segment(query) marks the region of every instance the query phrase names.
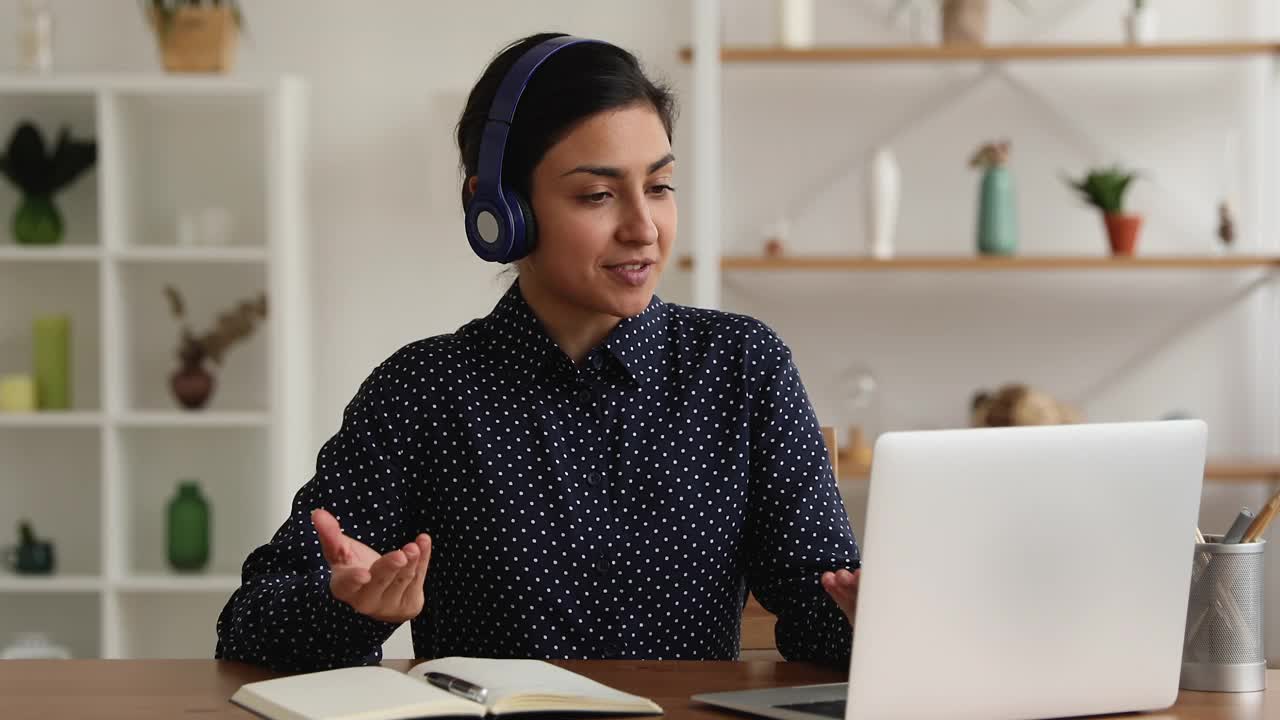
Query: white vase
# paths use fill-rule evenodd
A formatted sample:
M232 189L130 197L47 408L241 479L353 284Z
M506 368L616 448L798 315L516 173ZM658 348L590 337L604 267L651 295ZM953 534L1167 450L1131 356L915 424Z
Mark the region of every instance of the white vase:
M777 0L779 37L779 42L783 47L792 48L805 48L813 45L814 37L814 5L813 0Z
M1150 44L1156 41L1158 22L1158 17L1155 11L1149 7L1132 10L1125 20L1126 37L1129 44Z
M892 150L886 147L877 149L870 162L867 180L867 239L869 255L879 259L892 258L894 251L893 245L899 209L900 187L900 170Z

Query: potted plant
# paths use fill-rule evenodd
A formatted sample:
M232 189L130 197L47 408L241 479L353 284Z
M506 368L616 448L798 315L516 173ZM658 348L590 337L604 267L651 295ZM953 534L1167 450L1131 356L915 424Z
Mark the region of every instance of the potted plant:
M1081 180L1066 179L1068 183L1079 192L1087 203L1099 209L1102 213L1113 255L1130 256L1134 254L1142 219L1141 215L1124 212L1124 196L1132 181L1137 177L1136 173L1115 166L1092 170Z
M164 290L174 316L182 323L180 340L177 355L181 365L170 378L171 389L179 403L187 409L200 409L206 404L214 388L214 377L204 366L205 358L211 359L220 366L228 349L237 342L251 335L257 323L266 316L267 308L265 293L239 303L234 308L219 315L213 328L200 336L193 333L185 319L185 304L178 290L167 284Z
M90 140L74 140L65 126L61 129L53 151L48 153L45 140L39 129L30 122L23 122L16 129L9 141L4 155L0 157L0 172L14 184L22 196L12 221L13 236L17 243L31 245L51 245L59 243L63 239L64 225L61 214L53 201L54 195L71 184L96 163L96 143Z
M244 20L237 0L143 0L151 26L155 34L165 70L172 72L203 73L219 73L229 71L233 66L240 32L244 25Z
M54 545L51 541L37 539L29 521L24 519L19 522L19 545L6 548L3 553L4 565L20 574L49 574L54 571L55 563Z

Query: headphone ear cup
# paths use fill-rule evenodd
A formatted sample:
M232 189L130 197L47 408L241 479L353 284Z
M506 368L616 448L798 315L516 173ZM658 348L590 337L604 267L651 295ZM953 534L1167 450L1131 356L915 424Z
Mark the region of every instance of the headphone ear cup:
M536 246L538 233L536 220L530 205L520 192L509 192L507 197L515 199L517 206L523 217L524 223L524 236L522 246L512 253L517 256L513 260L519 259L529 254Z

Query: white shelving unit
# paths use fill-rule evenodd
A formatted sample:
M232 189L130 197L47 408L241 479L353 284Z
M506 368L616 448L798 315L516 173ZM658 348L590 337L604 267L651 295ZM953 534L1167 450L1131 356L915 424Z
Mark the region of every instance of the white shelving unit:
M30 372L30 322L37 313L66 312L72 316L72 411L0 415L0 544L12 544L18 519L30 518L39 536L55 541L58 572L50 577L24 577L0 569L0 645L22 631L43 631L81 657L212 657L217 613L238 584L241 564L251 550L271 537L309 466L310 324L303 181L306 87L293 77L236 78L128 75L0 76L0 134L6 136L20 120L31 119L50 138L63 125L98 142L97 167L57 199L68 227L64 245L47 248L17 247L7 233L0 237L0 372ZM230 350L222 367L211 366L218 384L206 410L184 411L171 396L167 379L176 366L177 327L161 289L170 282L182 291L194 330L203 332L219 312L260 291L268 294L268 318L252 337ZM173 573L165 560L165 507L184 478L197 478L212 508L212 558L203 573ZM228 209L234 218L231 241L224 245L178 246L178 214L212 206ZM7 183L0 187L0 212L6 228L19 198Z

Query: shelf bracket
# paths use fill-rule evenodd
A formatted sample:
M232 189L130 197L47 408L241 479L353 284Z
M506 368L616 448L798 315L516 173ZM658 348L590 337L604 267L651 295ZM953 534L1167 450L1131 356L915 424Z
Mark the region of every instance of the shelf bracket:
M1129 356L1112 371L1103 375L1101 379L1077 393L1071 401L1076 407L1083 408L1088 406L1124 377L1133 373L1175 344L1181 338L1189 334L1251 295L1258 290L1269 286L1277 276L1274 272L1268 271L1217 303L1200 308L1197 312L1172 324L1170 328Z

